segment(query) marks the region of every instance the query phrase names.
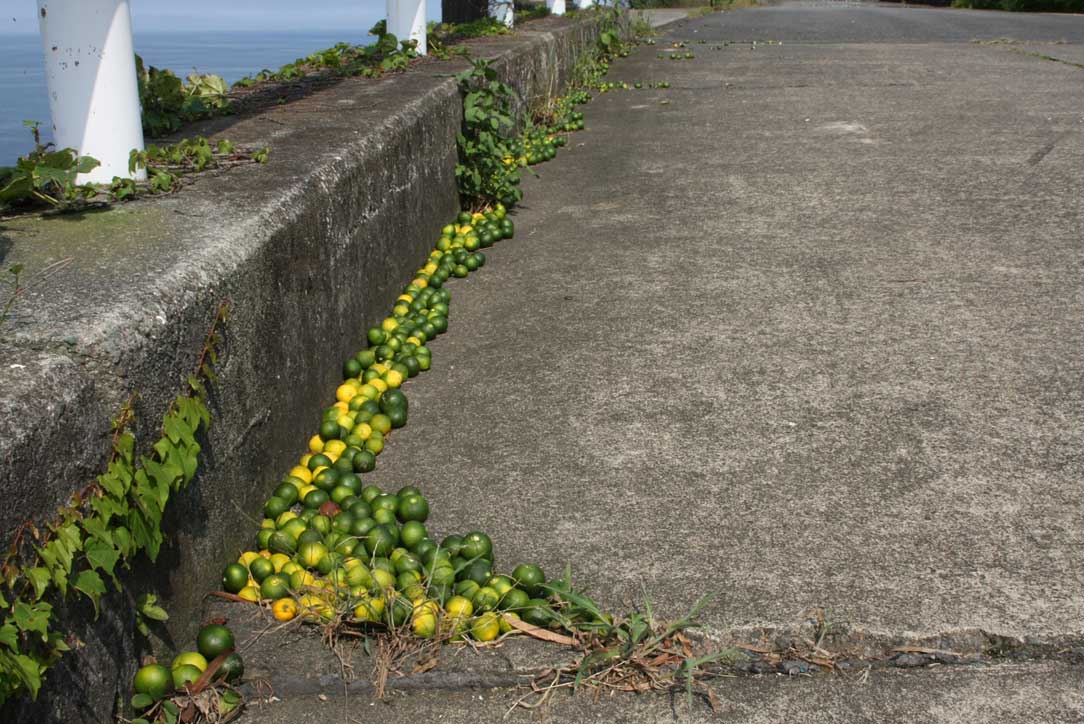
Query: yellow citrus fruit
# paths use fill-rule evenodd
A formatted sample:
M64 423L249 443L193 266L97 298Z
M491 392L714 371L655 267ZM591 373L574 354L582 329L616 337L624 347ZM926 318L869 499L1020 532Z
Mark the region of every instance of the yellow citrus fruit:
M312 472L306 467L299 465L292 468L289 472L290 476L297 478L307 484L312 482Z
M352 430L352 434L357 436L363 440L367 440L372 434L372 427L367 423L358 423Z
M259 588L254 585L249 585L241 589L237 595L244 600L252 602L258 602L260 599L260 593Z
M298 601L298 605L301 612L308 618L315 618L320 617L330 619L332 615L332 608L324 599L319 596L312 594L302 596Z
M376 363L371 368L379 374L382 374L390 368L388 366L382 363Z
M319 435L315 435L310 438L308 445L310 451L314 454L323 452L324 448L324 441Z
M430 638L435 634L437 625L436 604L430 605L433 602L426 602L415 608L412 617L412 626L414 634L422 638Z
M473 613L473 605L471 601L465 597L460 595L456 595L449 598L445 604L445 609L450 618L461 619L469 618Z
M329 468L326 466L317 466L312 472L312 478L316 478L320 473Z
M371 618L371 612L367 601L363 599L354 609L354 620L359 621L364 621L375 620Z
M280 514L275 520L275 524L276 528L280 529L289 521L298 517L293 511L287 510Z
M307 494L316 488L315 486L306 484L302 486L299 490L299 499L303 500Z
M347 446L346 443L341 440L330 440L323 444L323 452L326 454L333 454L339 456L343 453Z
M393 588L395 584L395 577L389 572L381 568L374 568L371 571L371 576L379 590L384 591Z
M391 388L396 388L400 387L403 381L402 374L398 371L393 369L386 373L384 378L388 387Z
M275 572L281 572L284 566L291 561L290 557L281 553L273 553L270 559L274 567Z
M419 346L423 345L421 341L417 336L412 336L407 338L407 342Z
M311 573L298 566L298 569L293 571L289 574L291 581L291 588L296 591L302 591L315 584L315 579Z
M359 394L368 400L375 400L380 396L380 392L376 387L369 383L367 383L359 389Z
M420 288L426 288L428 285L428 280L418 277L414 279L413 278L412 283Z
M206 669L208 662L204 656L197 652L183 652L175 657L171 664L171 669L175 670L181 666L186 665L194 666L202 672Z
M378 390L378 392L382 394L382 393L387 391L388 387L387 383L383 379L379 378L372 378L368 384Z
M284 622L289 621L296 617L298 610L297 603L291 598L282 598L274 602L272 609L273 614L276 620Z
M258 553L254 551L246 551L241 554L238 560L238 564L239 563L247 568L252 561L257 558L260 557Z
M348 383L344 383L336 389L336 397L338 401L348 403L357 394L358 389L354 384Z
M352 427L354 423L354 419L348 415L341 415L336 419L336 423L340 426L348 429Z
M292 576L297 570L302 570L300 566L296 563L291 560L284 564L281 569L281 573L288 576Z
M399 323L393 318L389 317L383 320L381 326L384 332L393 332L399 327Z
M471 634L477 640L483 642L494 641L500 634L500 626L498 616L492 612L486 612L475 618L471 626Z

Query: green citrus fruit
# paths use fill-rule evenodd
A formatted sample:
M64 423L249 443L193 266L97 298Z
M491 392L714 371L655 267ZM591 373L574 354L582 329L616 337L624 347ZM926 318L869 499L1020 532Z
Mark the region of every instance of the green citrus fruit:
M461 556L468 559L477 558L492 560L492 542L488 535L483 532L475 531L467 534L464 538L460 553Z
M223 679L227 682L232 683L238 681L243 676L244 670L243 660L240 655L236 653L232 653L225 659L215 675L215 679Z
M531 564L519 564L513 571L512 576L518 586L528 593L531 598L538 598L544 595L545 591L541 586L545 583L545 577L543 571L539 566Z
M172 678L173 684L176 689L180 690L196 682L201 676L203 672L195 666L186 664L172 670Z
M232 563L225 568L223 575L223 590L235 594L247 585L249 573L245 567L239 563Z
M157 664L152 664L143 667L137 671L133 683L133 688L137 693L144 694L157 701L165 696L172 687L172 676L170 671L164 666Z
M417 545L423 540L427 538L428 534L424 525L416 519L407 519L400 531L400 536L403 546L410 550L414 550ZM402 503L399 510L402 511ZM402 520L402 515L400 512L400 517Z
M231 650L235 647L234 637L226 626L219 624L210 624L202 628L197 637L197 647L200 653L209 661Z
M398 515L399 519L405 522L410 521L416 521L422 523L428 518L429 512L429 507L425 498L419 494L409 494L400 499L398 507Z

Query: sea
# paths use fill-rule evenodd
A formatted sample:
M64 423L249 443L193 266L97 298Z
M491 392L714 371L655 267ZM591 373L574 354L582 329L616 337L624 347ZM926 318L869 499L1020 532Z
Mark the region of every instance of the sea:
M135 32L133 39L136 51L147 64L172 70L182 78L192 72L219 74L230 84L263 69L277 69L283 65L339 42L365 44L375 40L365 32L383 15L382 11L374 8L370 22L342 30L221 31ZM13 165L16 159L33 148L33 137L23 121L40 121L44 142L49 141L50 116L40 37L34 33L0 34L0 166Z

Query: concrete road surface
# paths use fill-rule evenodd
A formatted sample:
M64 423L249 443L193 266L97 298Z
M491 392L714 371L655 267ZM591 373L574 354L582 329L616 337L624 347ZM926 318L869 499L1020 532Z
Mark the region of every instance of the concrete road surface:
M373 478L389 487L418 483L431 501L430 530L440 535L480 528L492 534L500 568L535 560L553 575L570 563L575 579L612 610L628 610L647 596L664 615L679 615L705 594L716 594L702 617L710 635L739 638L792 629L814 615L876 639L982 640L987 633L1074 647L1084 631L1084 72L1084 19L820 1L722 13L666 26L657 42L614 64L608 80L671 82L671 88L606 92L585 108L588 129L526 183L515 239L494 247L484 273L452 286L451 332L434 344L434 370L410 383L411 425L393 434ZM737 687L769 713L754 721L886 721L912 705L914 720L1084 720L1079 667L1056 671L1025 662L1002 678L951 672L904 680L873 676L869 689L788 682L774 693ZM627 717L629 722L668 718L668 704ZM596 720L581 711L566 721Z

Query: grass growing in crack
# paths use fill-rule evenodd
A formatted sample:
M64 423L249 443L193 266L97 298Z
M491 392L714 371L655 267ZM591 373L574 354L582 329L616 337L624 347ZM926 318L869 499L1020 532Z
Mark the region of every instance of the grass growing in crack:
M531 684L531 691L518 699L508 711L518 708L537 709L544 706L556 691L566 689L576 692L585 688L611 692L684 691L688 705L692 706L695 695L701 694L713 709L718 708L718 700L707 680L719 674L719 669L709 669L710 665L729 666L748 658L740 649L730 647L714 650L693 641L686 633L699 626L697 618L712 596L704 596L683 616L669 623L658 620L645 591L643 608L619 619L607 614L590 597L572 587L567 568L564 579L545 586L560 601L553 612L554 624L571 632L577 657L571 664L541 672Z

